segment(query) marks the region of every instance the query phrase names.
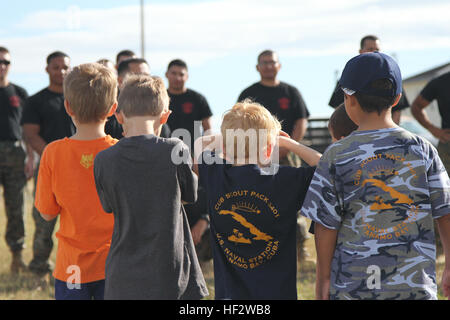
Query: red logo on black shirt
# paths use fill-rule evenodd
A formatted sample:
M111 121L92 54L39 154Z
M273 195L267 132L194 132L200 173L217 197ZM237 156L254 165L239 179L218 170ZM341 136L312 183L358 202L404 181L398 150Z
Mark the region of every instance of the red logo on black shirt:
M11 96L9 99L9 101L10 105L17 108L20 107L20 98L17 96Z
M190 102L186 102L182 104L182 107L183 113L188 114L192 113L193 109L193 104Z
M290 99L283 97L278 100L279 108L283 110L285 110L289 109L290 105Z

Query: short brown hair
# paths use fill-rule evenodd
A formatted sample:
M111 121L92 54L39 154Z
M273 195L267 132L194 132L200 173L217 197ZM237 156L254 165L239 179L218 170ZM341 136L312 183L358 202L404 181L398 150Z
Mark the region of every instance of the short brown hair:
M258 55L257 60L258 65L260 61L260 59L264 56L271 55L275 55L278 56L276 52L272 50L268 49L263 51Z
M344 103L341 103L335 110L331 116L329 120L328 127L330 132L335 139L339 139L347 136L357 129L358 127L349 117L346 111Z
M234 150L233 154L234 160L238 159L239 138L244 138L245 158L249 158L251 155L250 148L255 146L259 156L259 154L263 148L265 148L270 141L275 139L281 129L281 124L265 107L249 99L246 99L241 102L235 104L232 109L226 112L221 125L221 129L225 150ZM260 130L265 130L267 141L260 141L262 137ZM253 139L249 134L248 136L249 130L254 130ZM227 135L227 130L232 130L233 135ZM239 129L245 136L241 137L239 135ZM232 141L228 141L228 137L232 139Z
M166 109L168 109L169 103L169 97L163 81L160 77L155 77L147 75L131 75L125 82L123 88L120 93L118 101L119 106L118 110L123 112L126 117L139 116L158 116Z
M363 37L360 41L360 49L363 49L365 44L365 41L369 40L374 41L376 41L380 39L377 36L373 35L367 35Z
M89 123L98 122L106 118L111 108L116 101L117 97L118 84L116 75L108 68L98 63L88 63L74 67L72 71L64 78L64 95L74 113L77 120L81 123Z
M0 52L6 53L10 53L8 49L6 47L0 46Z

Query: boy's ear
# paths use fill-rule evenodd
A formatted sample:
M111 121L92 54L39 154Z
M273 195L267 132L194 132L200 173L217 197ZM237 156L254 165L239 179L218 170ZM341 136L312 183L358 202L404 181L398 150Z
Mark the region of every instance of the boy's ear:
M269 144L268 142L265 154L267 159L269 159L271 157L273 150L273 146L270 142Z
M124 116L122 111L118 112L115 112L114 115L119 123L119 124L123 124L124 122Z
M401 98L402 94L401 92L396 98L396 99L393 104L392 107L395 107L399 102Z
M117 101L112 105L112 106L108 114L107 113L107 118L108 118L114 114L116 112L118 104Z
M66 111L68 115L72 117L73 115L74 117L74 113L70 106L69 102L65 99L64 102L64 106Z
M161 112L160 123L161 125L166 123L169 117L172 112L171 110L163 110L162 114Z

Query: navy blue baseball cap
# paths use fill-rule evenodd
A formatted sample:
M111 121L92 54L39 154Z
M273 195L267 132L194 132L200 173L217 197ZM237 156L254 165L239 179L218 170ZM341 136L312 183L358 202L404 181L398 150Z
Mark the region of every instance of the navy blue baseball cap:
M342 73L339 84L343 91L348 94L351 95L357 92L373 96L394 97L402 92L402 78L400 68L393 58L383 53L377 52L370 52L361 54L349 60L346 65ZM389 79L393 85L393 89L376 89L370 87L371 82L380 79Z

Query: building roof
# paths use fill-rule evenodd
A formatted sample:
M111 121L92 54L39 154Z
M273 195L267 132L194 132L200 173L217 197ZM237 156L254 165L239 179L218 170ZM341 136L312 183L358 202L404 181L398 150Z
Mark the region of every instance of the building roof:
M446 72L450 70L450 62L447 63L439 66L426 71L413 76L407 78L403 80L403 83L405 83L424 80L429 80L429 79Z

